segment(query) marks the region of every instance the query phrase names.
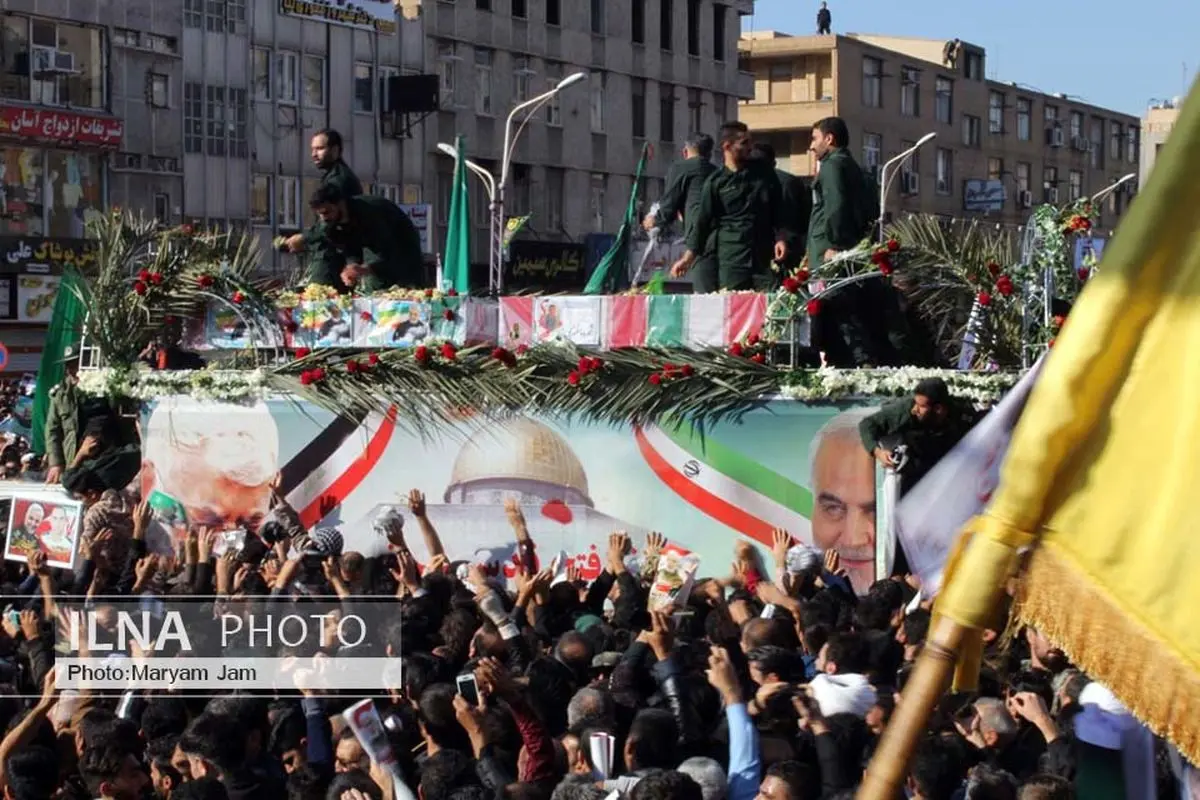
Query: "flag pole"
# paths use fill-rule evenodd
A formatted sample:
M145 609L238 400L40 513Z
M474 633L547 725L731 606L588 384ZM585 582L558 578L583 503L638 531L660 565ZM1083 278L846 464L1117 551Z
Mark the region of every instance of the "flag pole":
M856 796L857 800L895 800L907 776L909 763L917 743L923 734L933 709L949 685L967 629L962 625L947 618L936 618L934 629L924 645L909 679L905 684L901 702L897 703L894 714L869 765L862 784Z

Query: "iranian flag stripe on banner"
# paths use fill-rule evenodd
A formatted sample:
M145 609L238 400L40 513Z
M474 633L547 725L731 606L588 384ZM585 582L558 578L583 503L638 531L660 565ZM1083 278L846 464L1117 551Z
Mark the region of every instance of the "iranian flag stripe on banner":
M649 299L649 306L646 345L658 347L678 347L684 345L690 306L694 296L682 295L652 295Z
M524 296L509 296L500 298L500 345L506 347L513 347L522 344L531 345L534 339L533 320L534 297L530 295Z
M647 317L648 295L615 295L604 298L605 313L604 340L606 349L628 347L639 347L647 344Z
M724 296L727 302L724 318L725 326L725 345L742 340L751 335L760 333L764 324L767 305L767 295L756 293L737 293Z
M725 294L690 295L689 311L687 321L686 344L693 347L722 347L727 343L724 337Z

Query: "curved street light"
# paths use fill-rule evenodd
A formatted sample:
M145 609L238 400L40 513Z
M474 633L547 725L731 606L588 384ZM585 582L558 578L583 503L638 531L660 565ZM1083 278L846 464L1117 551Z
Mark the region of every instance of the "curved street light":
M937 136L936 132L931 132L922 137L911 147L888 161L883 165L880 175L880 216L878 224L878 230L879 242L883 241L885 228L887 196L891 180L888 176L888 169L896 164L901 165L919 149ZM894 171L891 178L894 179Z

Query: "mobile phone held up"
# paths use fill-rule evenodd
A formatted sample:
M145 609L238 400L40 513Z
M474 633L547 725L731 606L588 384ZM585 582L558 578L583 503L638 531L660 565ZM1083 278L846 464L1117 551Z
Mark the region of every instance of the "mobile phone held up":
M469 705L476 706L479 702L479 694L475 676L471 673L462 674L457 677L457 686L458 692Z

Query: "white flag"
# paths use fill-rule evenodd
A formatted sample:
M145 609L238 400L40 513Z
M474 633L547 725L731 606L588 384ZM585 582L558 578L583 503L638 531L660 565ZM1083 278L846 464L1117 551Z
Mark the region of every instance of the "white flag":
M908 492L895 508L891 523L908 560L910 571L919 579L923 598L931 598L939 591L944 567L962 524L983 511L999 481L999 472L1014 429L1041 368L1044 358L1037 362L1022 379L982 421L978 424Z

